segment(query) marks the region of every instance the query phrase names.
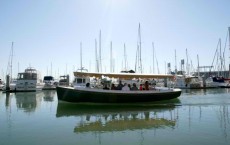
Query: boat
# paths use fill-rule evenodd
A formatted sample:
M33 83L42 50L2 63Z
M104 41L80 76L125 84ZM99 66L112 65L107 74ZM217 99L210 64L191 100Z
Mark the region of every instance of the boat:
M11 92L15 91L17 80L17 79L11 77L13 76L12 72L13 64L12 66L13 62L13 47L14 43L12 42L10 54L7 68L6 82L4 86L2 88L3 92Z
M214 76L215 77L212 77L214 83L215 81L218 85L218 87L223 88L230 88L230 79L227 79L221 76L222 77L218 77Z
M6 80L9 80L9 86L8 84L6 81L5 85L2 87L2 91L5 93L6 92L15 92L17 81L17 79L10 79L10 76L9 75L5 76L9 79ZM8 86L8 87L7 89L7 84Z
M212 77L208 77L205 81L205 88L218 88L219 87L219 83L214 81Z
M5 86L4 82L0 79L0 91L3 90L4 85Z
M69 86L70 85L69 80L69 75L63 75L62 77L61 75L58 83L58 86Z
M26 68L24 72L18 73L17 81L16 85L15 90L12 91L19 92L26 92L42 90L43 86L44 86L44 82L43 84L40 73L34 68L30 67Z
M57 84L58 86L58 81L53 78L55 77L51 76L44 76L43 80L44 86L42 89L43 90L56 90Z
M16 87L17 81L17 79L12 79L9 85L10 89L10 90L14 91Z
M94 87L64 87L58 86L56 90L57 90L57 92L58 100L62 100L63 101L80 103L81 102L103 103L132 103L147 102L151 102L174 99L178 97L182 94L180 89L168 88L151 88L151 86L149 90L142 91L138 90L134 91L114 90L109 90L111 89L106 90L104 89L100 86L95 85ZM78 72L74 72L74 76L77 77L87 77L96 78L96 80L99 80L104 77L111 78L117 78L125 80L130 80L136 78L138 82L138 80L142 79L163 78L173 78L173 75L157 75L147 74L125 73L98 73ZM90 84L90 82L89 82L85 84Z
M196 76L186 75L175 75L175 86L174 86L175 88L186 89L198 89L203 88L203 83L201 79L200 78Z

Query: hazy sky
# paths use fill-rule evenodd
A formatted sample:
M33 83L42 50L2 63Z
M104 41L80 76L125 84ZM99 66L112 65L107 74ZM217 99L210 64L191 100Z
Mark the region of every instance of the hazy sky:
M13 69L13 77L16 77L18 70L21 72L29 66L34 67L42 72L43 76L51 73L51 63L52 65L52 75L57 77L67 73L73 76L73 71L80 67L80 42L82 42L83 66L93 73L95 70L95 39L99 40L99 33L101 29L102 67L103 71L110 72L110 41L112 43L115 73L121 71L124 60L124 44L126 45L127 61L129 69L135 69L135 63L138 38L138 25L141 24L142 52L142 56L143 72L148 73L153 71L153 63L152 42L154 42L158 66L160 73L165 73L165 64L170 62L173 70L175 67L175 49L177 53L177 68L180 69L180 59L186 59L186 47L188 51L189 62L192 62L193 66L197 68L197 55L199 55L199 62L201 66L207 66L211 65L219 38L222 40L222 52L224 49L228 28L230 25L230 0L0 0L0 79L6 74L12 40L14 44ZM226 63L229 64L229 46L227 46L225 51L226 57ZM155 59L155 71L157 74L157 65Z

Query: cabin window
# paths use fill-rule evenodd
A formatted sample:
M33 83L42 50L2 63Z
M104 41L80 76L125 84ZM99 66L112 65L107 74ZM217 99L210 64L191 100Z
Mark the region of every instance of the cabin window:
M37 79L37 74L36 73L32 73L32 79L35 80Z
M79 78L77 78L77 83L85 83L85 79Z
M44 80L54 80L52 76L46 76L45 75Z
M18 79L23 79L24 77L24 75L22 74L18 74Z

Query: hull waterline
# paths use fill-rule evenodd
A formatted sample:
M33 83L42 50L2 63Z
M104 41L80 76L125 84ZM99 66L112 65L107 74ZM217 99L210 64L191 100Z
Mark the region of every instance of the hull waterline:
M148 102L152 102L157 101L168 100L176 98L180 96L181 95L181 91L180 89L176 89L173 91L128 91L126 92L117 90L115 91L107 90L99 91L95 89L88 89L90 90L84 89L76 89L68 87L57 87L57 91L58 99L59 100L70 102L83 102L104 103L129 103Z

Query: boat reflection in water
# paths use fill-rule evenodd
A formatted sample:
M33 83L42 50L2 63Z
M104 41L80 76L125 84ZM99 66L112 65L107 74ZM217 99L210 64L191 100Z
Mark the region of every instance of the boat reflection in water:
M56 92L55 90L43 90L43 95L44 93L43 98L45 102L53 102L54 100L54 99Z
M58 104L56 117L60 117L75 116L79 118L77 124L74 128L74 133L95 132L114 132L112 131L138 130L156 128L166 128L164 127L174 128L176 124L178 118L175 107L178 102L179 104L179 99L175 99L173 104L147 104L125 105L111 105L80 104L74 104L63 102L59 102Z
M25 111L26 112L34 112L38 106L40 106L42 99L43 93L41 92L18 92L20 93L15 93L16 103L17 108Z

